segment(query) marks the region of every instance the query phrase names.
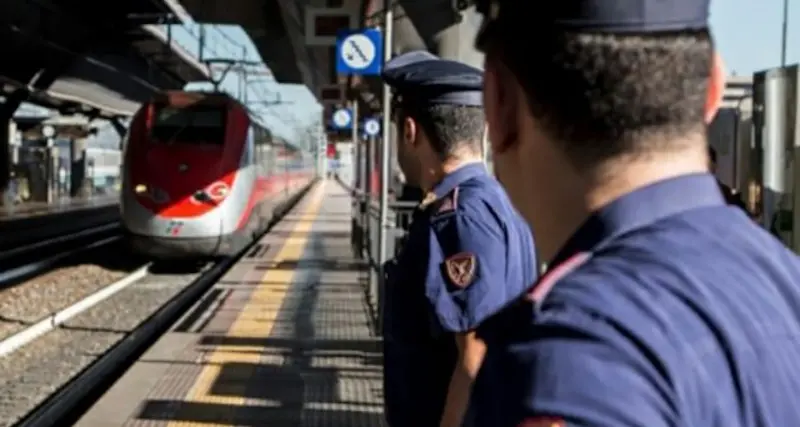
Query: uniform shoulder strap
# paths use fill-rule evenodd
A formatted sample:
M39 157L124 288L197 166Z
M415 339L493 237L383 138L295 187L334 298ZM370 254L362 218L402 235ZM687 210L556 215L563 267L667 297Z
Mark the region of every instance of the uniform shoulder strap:
M530 288L526 298L538 305L544 300L558 282L567 275L577 269L591 258L591 252L580 252L573 255L561 263L548 270L537 282L534 286Z

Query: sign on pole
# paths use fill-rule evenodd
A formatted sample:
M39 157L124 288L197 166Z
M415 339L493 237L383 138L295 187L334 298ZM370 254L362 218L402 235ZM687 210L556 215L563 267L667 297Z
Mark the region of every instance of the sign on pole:
M347 30L341 32L337 38L336 49L336 70L338 74L357 75L376 75L380 74L383 62L383 46L382 35L380 31L375 29L362 29L354 31Z
M305 11L305 37L307 46L335 46L338 33L342 28L353 28L357 25L359 18L357 8L323 8L306 6Z
M364 132L370 137L375 137L381 132L381 127L380 123L377 119L373 118L367 118L364 123Z
M353 118L352 117L352 113L349 109L345 108L340 108L335 111L332 117L332 122L335 128L340 130L345 129L350 129L352 125Z
M319 91L319 99L321 103L342 103L344 100L344 94L342 88L337 83L332 85L326 85L321 87Z

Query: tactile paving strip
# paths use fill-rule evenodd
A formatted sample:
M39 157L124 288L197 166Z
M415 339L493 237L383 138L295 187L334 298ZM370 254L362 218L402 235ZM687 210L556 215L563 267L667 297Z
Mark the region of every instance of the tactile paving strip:
M225 286L230 291L215 308L214 317L202 326L201 349L194 345L187 346L150 394L135 419L125 424L132 427L208 425L342 427L383 426L381 342L372 335L361 280L363 271L351 255L348 236L350 207L346 197L329 197L340 188L329 185L322 211L308 234L303 255L297 262L258 268L239 279L244 286L238 287L230 279ZM263 305L264 310L278 310L269 338L225 337L223 331L229 327L248 298L259 277L266 269L295 268L290 285L275 284L275 291L283 294L281 307ZM254 362L227 362L221 365L207 393L215 396L213 402L183 401L208 360L208 352L224 344L227 351L259 352ZM270 290L271 284L261 284L262 292ZM246 261L256 268L263 262Z

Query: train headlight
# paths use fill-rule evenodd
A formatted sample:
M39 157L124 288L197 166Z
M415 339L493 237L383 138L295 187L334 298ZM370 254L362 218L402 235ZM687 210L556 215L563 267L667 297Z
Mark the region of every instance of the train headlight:
M148 193L147 192L147 186L142 184L140 184L135 186L134 191L136 194L140 194L140 195Z

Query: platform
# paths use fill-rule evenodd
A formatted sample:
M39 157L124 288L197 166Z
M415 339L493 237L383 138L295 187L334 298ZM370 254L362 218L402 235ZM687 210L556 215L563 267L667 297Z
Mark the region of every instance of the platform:
M353 259L350 242L351 197L336 181L322 181L233 268L97 402L76 425L81 427L140 426L233 426L286 427L311 426L340 427L383 426L381 344L371 333L373 329L365 298L365 267Z
M25 203L9 206L0 206L0 222L26 220L34 217L56 215L73 211L98 209L119 204L119 195L111 196L97 196L85 198L64 198L49 204L44 202L35 202Z

